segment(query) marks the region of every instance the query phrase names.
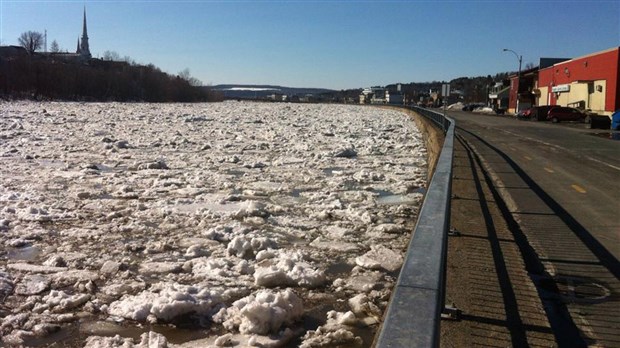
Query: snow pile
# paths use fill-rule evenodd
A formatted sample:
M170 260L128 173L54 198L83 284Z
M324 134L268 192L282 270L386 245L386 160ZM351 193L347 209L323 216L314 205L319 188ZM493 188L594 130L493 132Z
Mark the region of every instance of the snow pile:
M234 302L231 307L222 310L213 317L214 321L223 323L224 327L230 330L237 330L243 334L256 334L265 335L269 333L278 333L282 327L291 325L300 319L303 314L303 302L290 288L282 291L262 290Z
M217 292L190 286L172 283L159 283L154 285L148 290L146 290L135 296L127 296L110 304L107 312L112 315L143 322L145 321L154 322L160 321L168 322L182 315L187 314L208 315L217 306L221 303L219 294Z
M486 107L480 107L473 110L473 112L477 113L490 114L496 114L495 110L493 108L484 106Z
M458 103L451 104L446 107L447 109L452 110L458 110L458 111L462 110L465 105L461 102L456 102Z

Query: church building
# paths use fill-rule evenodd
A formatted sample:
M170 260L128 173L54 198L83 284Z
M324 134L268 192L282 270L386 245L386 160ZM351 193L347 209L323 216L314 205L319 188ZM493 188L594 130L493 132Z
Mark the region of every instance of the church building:
M90 52L88 38L87 30L86 11L84 7L83 24L83 30L81 40L78 38L77 48L76 53L78 54L85 59L90 59L92 56Z

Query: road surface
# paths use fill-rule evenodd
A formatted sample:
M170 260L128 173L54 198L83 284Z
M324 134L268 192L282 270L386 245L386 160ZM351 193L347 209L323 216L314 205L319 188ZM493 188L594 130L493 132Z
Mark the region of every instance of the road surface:
M586 129L584 124L570 123L553 124L545 122L523 121L511 117L479 114L459 111L447 111L457 122L457 138L473 155L472 163L478 161L483 173L470 180L479 181L486 177L492 183L491 194L500 201L497 216L504 210L505 224L523 258L529 281L534 283L558 345L563 346L585 346L620 347L620 195L620 133ZM499 279L504 308L509 303L514 303L514 310L523 313L518 286L509 261L497 262L503 255L508 253L502 243L508 239L499 232L483 238L491 241L491 249L496 251L493 258ZM508 324L507 334L513 345L533 341L527 336ZM500 284L511 280L516 291ZM537 326L539 332L545 331L543 323ZM493 214L489 214L485 221L493 220ZM522 313L519 322L526 320ZM510 310L506 309L506 316L510 316ZM493 249L493 239L498 242Z

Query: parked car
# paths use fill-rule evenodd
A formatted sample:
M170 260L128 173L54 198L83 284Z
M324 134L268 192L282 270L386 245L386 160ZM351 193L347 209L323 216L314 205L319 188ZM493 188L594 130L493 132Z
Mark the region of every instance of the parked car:
M471 103L473 104L468 104L463 107L462 110L463 111L472 111L480 107L484 107L485 105L486 104L476 103Z
M543 121L547 120L547 116L548 112L553 106L548 105L545 105L541 106L536 106L531 108L530 115L530 119L534 121Z
M620 130L620 109L614 112L611 117L612 121L611 124L611 129L614 130Z
M527 108L529 109L525 109L518 112L516 116L519 119L528 119L531 117L532 109L534 108Z
M547 114L546 119L551 121L555 123L562 121L585 121L585 114L578 109L573 108L569 107L556 106L551 108Z

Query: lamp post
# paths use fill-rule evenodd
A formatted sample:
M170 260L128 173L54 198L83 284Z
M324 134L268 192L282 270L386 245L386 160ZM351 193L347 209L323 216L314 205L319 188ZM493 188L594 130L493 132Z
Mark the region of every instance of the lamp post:
M519 66L517 78L516 100L516 112L518 115L519 109L519 96L520 82L521 68L522 60L522 56L518 55L515 51L508 49L504 48L503 50L504 52L508 51L513 53L517 58L519 62Z

